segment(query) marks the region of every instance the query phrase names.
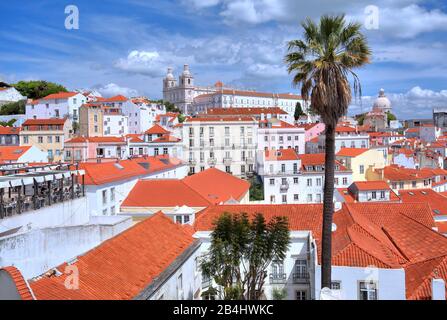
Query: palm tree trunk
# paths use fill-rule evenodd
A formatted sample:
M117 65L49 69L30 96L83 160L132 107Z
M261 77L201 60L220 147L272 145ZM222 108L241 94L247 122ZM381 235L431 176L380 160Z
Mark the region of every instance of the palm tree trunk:
M321 287L331 287L331 259L332 255L331 248L332 223L334 206L333 202L335 165L335 128L336 124L326 124L325 141L325 179L324 190L323 213L322 245L321 264Z

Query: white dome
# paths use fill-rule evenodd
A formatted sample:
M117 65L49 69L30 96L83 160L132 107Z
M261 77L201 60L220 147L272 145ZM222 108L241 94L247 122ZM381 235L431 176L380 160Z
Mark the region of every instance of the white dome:
M380 89L378 98L376 99L374 103L373 108L377 108L381 109L385 111L391 111L391 104L390 100L386 97L384 89Z
M173 80L175 79L173 73L172 74L173 70L172 68L168 68L167 71L166 79L169 80Z

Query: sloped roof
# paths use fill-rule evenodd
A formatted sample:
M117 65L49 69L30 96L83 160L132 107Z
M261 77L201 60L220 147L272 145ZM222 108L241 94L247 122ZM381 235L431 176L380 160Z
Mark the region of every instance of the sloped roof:
M76 95L80 93L77 92L58 92L60 93L56 93L48 95L41 99L42 100L62 99L67 99Z
M156 124L150 128L147 130L146 130L145 134L168 134L171 132L165 129L161 126L157 124Z
M175 223L163 213L159 212L108 240L78 258L72 265L79 269L79 290L66 289L64 283L67 277L65 273L59 276L43 276L30 282L33 292L38 300L52 300L56 299L75 300L79 299L92 300L125 300L134 298L138 295L150 284L189 247L195 242L190 228ZM66 265L64 264L57 268L62 272Z
M183 179L184 183L197 192L210 202L216 204L227 201L233 198L239 201L247 193L250 187L250 183L246 180L240 179L232 175L215 168L211 168L187 177Z
M31 147L32 146L0 146L0 162L3 161L15 161L17 160L27 152Z
M0 267L0 271L3 271L9 274L15 285L18 293L20 296L22 300L34 300L34 298L29 286L27 282L19 270L13 266L7 266L5 267Z
M356 157L368 151L370 149L364 148L341 148L339 152L336 154L337 156L350 157Z
M265 159L268 161L285 161L298 160L300 159L295 150L291 148L286 148L288 149L274 150L265 150Z

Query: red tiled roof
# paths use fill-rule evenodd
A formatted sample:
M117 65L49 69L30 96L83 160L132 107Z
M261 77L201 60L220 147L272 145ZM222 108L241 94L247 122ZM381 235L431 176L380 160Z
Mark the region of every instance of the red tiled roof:
M215 116L217 117L188 117L185 119L185 123L188 122L219 122L226 121L224 122L241 121L254 121L256 120L252 117L243 116L239 117L219 117Z
M182 140L178 138L169 134L164 134L162 137L154 139L152 142L152 143L169 142L178 142Z
M298 155L298 156L301 161L301 165L304 170L307 166L317 166L319 165L324 166L325 162L325 153L319 153L315 154L302 154ZM339 166L339 170L344 171L348 170L347 169L346 167L342 165L339 161L335 161L335 164Z
M384 181L357 181L352 183L357 187L357 189L361 191L378 190L390 190L390 188L388 184Z
M151 179L149 180L139 180L129 193L125 200L121 204L122 207L173 207L185 205L189 207L207 207L211 203L181 180L173 179L166 180L162 179Z
M156 124L150 128L147 130L146 130L145 134L167 134L171 132L165 129L161 126L157 124Z
M75 137L65 142L65 144L70 143L82 143L86 142L86 143L90 142L95 143L112 143L125 144L126 142L124 138L122 137L105 136L97 137L84 137L80 136L82 137Z
M246 181L238 178L214 168L211 168L180 180L172 179L139 180L122 204L123 207L173 207L186 205L190 207L206 207L212 204L218 204L233 199L239 201L248 191L251 185ZM152 195L150 197L144 196L148 194Z
M191 229L175 223L163 214L159 212L110 239L78 258L72 265L78 268L79 274L79 290L67 289L64 283L68 275L63 272L65 265L58 267L63 275L44 276L31 282L30 283L35 295L38 300L52 300L56 299L77 300L128 300L136 297L146 288L195 241L192 235Z
M384 170L384 179L392 181L408 181L422 179L427 179L433 177L433 173L428 170L424 169L412 169L401 167L394 165L389 166L384 167L386 168L375 170L378 171Z
M357 131L356 128L355 128L348 126L337 126L336 129L336 133L349 132L355 132Z
M206 199L212 203L216 204L227 201L231 199L240 200L246 195L250 187L250 183L245 180L237 178L232 175L215 168L211 168L187 177L183 179L183 182L200 194Z
M108 98L97 99L99 100L97 101L106 102L124 102L128 100L129 99L122 95L118 95Z
M149 174L174 167L179 165L183 162L177 159L164 156L159 156L155 157L146 157L134 158L127 160L123 160L118 163L116 162L92 163L80 163L78 168L85 170L85 185L101 185L107 183L115 182L133 178L144 177Z
M447 215L447 198L442 195L431 189L418 189L414 190L400 190L399 193L403 203L426 203L430 206L433 216Z
M34 300L34 298L32 293L29 287L27 282L19 270L13 266L8 266L6 267L0 267L0 272L3 271L9 274L13 281L20 296L22 300Z
M60 93L56 93L45 96L47 97L42 98L42 100L46 100L61 99L67 99L80 93L76 92L58 92Z
M337 156L350 157L356 157L368 151L370 149L364 148L341 148L339 152L338 151Z
M3 161L16 161L28 151L31 147L32 146L0 146L0 162Z
M19 127L18 127L0 126L0 135L18 135L20 132L21 128Z
M300 159L295 150L291 148L286 148L288 149L276 150L265 150L265 160L270 161L287 161L298 160Z
M278 107L273 107L261 108L263 107L255 108L241 108L237 107L239 108L211 108L207 110L206 114L209 115L257 115L266 114L264 115L271 114L286 114L288 113Z
M28 119L21 125L24 126L43 125L64 125L67 120L66 118L62 119L56 118L50 118L46 119Z

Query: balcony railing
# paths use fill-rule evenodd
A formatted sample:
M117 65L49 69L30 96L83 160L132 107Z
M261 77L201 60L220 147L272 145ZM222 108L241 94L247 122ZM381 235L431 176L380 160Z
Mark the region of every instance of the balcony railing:
M281 273L279 274L270 274L270 283L273 284L280 284L285 283L287 282L287 278L285 273Z
M289 183L287 182L285 183L281 183L280 187L280 191L282 192L286 192L289 188Z
M232 158L230 157L226 157L223 159L223 163L226 165L231 165L232 161Z
M297 273L293 273L293 282L296 283L305 283L309 282L309 273L307 272L301 272Z

